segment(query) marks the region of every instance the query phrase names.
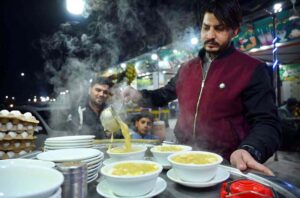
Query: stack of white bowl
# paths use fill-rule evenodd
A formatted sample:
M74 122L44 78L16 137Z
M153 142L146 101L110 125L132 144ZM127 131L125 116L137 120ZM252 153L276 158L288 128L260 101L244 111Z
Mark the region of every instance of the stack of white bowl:
M87 182L89 183L97 179L98 177L98 173L103 161L104 155L102 152L96 149L88 148L76 148L72 149L65 149L53 150L44 152L37 155L37 158L41 160L51 161L56 163L60 163L74 161L79 161L85 163L87 166Z
M61 198L61 185L64 181L64 177L62 173L52 168L55 164L51 162L46 162L38 160L20 159L13 159L9 160L0 160L0 197L19 197L42 198Z
M76 148L90 148L94 145L93 144L95 137L94 135L79 135L77 136L68 136L56 137L48 138L46 139L44 145L45 143L44 149L48 151L49 150L65 149Z

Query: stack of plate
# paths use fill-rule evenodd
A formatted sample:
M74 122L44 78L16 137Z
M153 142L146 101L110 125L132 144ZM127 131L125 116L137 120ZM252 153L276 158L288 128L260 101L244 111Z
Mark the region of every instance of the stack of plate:
M104 156L104 154L100 151L96 149L88 148L76 148L72 149L63 149L48 151L41 153L37 155L37 158L41 160L51 161L57 163L67 162L74 161L79 161L83 162L87 164L87 182L89 183L97 179L99 170L102 164Z
M93 135L80 135L76 136L67 136L57 137L47 138L45 141L45 150L54 150L61 149L80 148L91 148L93 145L94 140L95 136Z

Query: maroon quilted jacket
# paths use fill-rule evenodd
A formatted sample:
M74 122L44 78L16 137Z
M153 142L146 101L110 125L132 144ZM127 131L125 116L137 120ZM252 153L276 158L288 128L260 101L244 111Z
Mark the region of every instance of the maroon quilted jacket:
M229 159L230 154L239 147L243 145L249 145L255 147L262 153L262 157L261 161L265 161L279 146L280 129L277 114L276 107L274 103L274 93L272 88L270 79L266 71L263 63L235 49L232 46L212 62L204 81L202 71L202 58L205 51L200 51L199 56L183 65L175 77L164 87L157 90L150 91L142 90L143 95L150 100L153 106L160 106L178 97L180 112L174 132L180 143L192 145L199 150L210 150L222 154L225 158Z

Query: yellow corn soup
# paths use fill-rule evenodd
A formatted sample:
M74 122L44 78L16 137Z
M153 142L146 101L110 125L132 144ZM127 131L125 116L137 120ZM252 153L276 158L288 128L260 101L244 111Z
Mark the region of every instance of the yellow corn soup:
M175 152L182 151L185 149L181 146L171 145L167 145L162 146L159 146L155 147L155 150L162 152Z
M141 148L132 148L131 146L129 150L127 147L113 147L115 148L111 148L110 151L112 153L127 153L140 151L143 149Z
M137 163L124 163L116 165L112 168L112 170L111 174L113 175L120 176L134 176L145 175L145 174L153 172L159 169L155 164Z
M213 163L219 160L218 159L216 156L209 154L201 154L197 153L199 154L184 154L172 157L172 160L175 162L185 164L208 164Z

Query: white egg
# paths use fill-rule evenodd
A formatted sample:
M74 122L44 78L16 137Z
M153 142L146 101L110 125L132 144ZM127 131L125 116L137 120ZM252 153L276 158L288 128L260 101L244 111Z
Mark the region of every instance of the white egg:
M28 133L24 131L24 132L21 133L21 136L24 138L28 137Z
M7 133L9 134L7 135L9 135L13 138L14 138L18 135L17 134L16 132L11 131Z
M0 113L0 115L4 116L8 116L9 112L10 111L3 109L5 110L1 110Z
M9 130L13 128L13 126L12 122L7 122L6 125L7 130Z
M19 130L22 130L23 128L23 124L19 123L17 126L18 131Z
M26 151L22 150L19 152L19 155L23 155L27 153Z
M0 140L1 140L5 137L5 133L4 132L0 132Z
M17 148L20 147L21 143L20 145L20 142L16 142L15 144L14 142L14 146Z
M24 116L27 120L28 119L32 117L32 114L30 112L26 112L25 114L24 112Z
M10 143L6 142L4 143L3 144L4 149L5 148L9 147Z
M21 115L21 112L17 110L14 110L10 112L12 114L17 117Z
M15 153L11 151L7 152L7 154L9 158L13 158L15 155Z

